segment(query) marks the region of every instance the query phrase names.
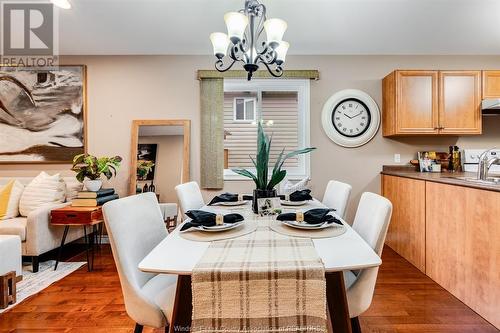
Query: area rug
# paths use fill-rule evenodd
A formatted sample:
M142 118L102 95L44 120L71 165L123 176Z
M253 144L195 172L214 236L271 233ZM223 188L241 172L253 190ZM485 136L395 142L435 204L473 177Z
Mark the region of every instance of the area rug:
M5 309L0 310L0 314L19 304L27 298L38 293L55 282L60 280L83 266L87 262L59 262L57 271L54 271L55 260L43 262L39 263L39 270L36 274L31 271L31 265L23 266L23 278L21 282L17 283L17 301L15 304L11 305Z

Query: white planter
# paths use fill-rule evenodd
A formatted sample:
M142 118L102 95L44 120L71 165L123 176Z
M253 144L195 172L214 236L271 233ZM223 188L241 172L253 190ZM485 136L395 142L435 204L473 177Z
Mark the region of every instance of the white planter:
M84 185L87 190L87 191L96 192L101 189L102 185L102 180L91 180L85 179L83 183L84 183Z

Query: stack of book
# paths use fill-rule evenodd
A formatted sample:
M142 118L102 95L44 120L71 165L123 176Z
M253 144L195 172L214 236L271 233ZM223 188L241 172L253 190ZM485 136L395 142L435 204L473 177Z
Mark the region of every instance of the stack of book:
M100 206L109 201L114 200L119 198L114 189L101 189L96 192L86 191L82 191L78 192L78 196L72 202L72 206L79 207L87 207Z

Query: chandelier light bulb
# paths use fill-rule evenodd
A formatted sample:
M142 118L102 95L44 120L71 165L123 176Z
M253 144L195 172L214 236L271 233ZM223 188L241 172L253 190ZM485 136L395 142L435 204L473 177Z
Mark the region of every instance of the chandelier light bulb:
M212 43L214 55L219 59L223 58L226 55L227 51L230 41L228 35L224 33L219 32L215 32L210 35L210 39Z
M276 18L265 20L264 24L264 28L266 32L268 45L274 48L278 47L279 43L281 43L283 36L287 28L287 24L284 20Z
M287 28L287 23L283 20L275 18L267 19L266 13L267 13L266 7L258 0L245 0L245 7L238 11L229 12L224 15L224 19L227 27L227 34L219 32L215 32L210 35L210 39L213 47L213 53L217 59L215 62L215 69L220 72L227 72L237 63L241 63L242 67L247 73L247 78L250 82L254 73L261 69L267 69L268 73L274 77L281 77L283 74L283 66L289 46L288 43L282 40L284 34ZM268 126L272 126L273 120L266 122Z
M60 8L65 9L71 9L71 2L70 4L69 0L51 0L51 3Z
M226 23L227 28L229 37L232 43L236 44L243 39L244 34L249 21L247 16L241 13L237 12L230 12L224 15L224 19Z
M290 45L289 43L285 41L281 41L277 48L275 50L277 54L277 56L276 60L279 66L285 62L287 53L288 50Z

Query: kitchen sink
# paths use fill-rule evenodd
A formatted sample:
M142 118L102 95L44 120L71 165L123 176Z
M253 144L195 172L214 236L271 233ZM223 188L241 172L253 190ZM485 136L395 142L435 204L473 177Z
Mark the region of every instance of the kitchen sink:
M489 177L485 180L481 180L474 177L453 176L449 176L444 178L455 179L457 179L466 181L479 184L492 185L496 185L500 186L500 177Z

